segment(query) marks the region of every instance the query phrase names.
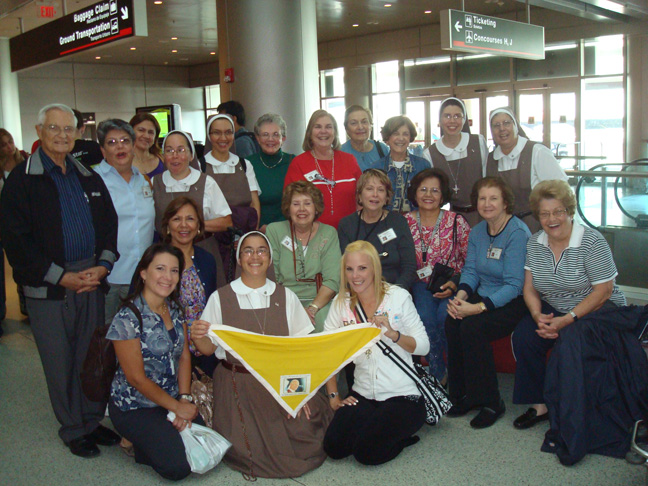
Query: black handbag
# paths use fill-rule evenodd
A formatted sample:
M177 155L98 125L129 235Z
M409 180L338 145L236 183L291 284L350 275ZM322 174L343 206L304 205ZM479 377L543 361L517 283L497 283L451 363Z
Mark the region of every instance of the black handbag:
M455 275L455 270L447 264L454 253L456 245L457 233L456 229L457 225L457 215L455 215L453 226L453 232L451 252L445 264L438 262L434 265L428 284L426 288L433 294L440 292L442 292L441 287L451 279Z
M419 363L414 363L414 368L382 341L378 341L376 344L388 358L410 378L412 379L424 400L426 412L426 418L425 420L428 425L436 425L443 415L453 406L445 390L438 380L433 376ZM365 311L359 302L356 306L355 312L358 322L368 322Z

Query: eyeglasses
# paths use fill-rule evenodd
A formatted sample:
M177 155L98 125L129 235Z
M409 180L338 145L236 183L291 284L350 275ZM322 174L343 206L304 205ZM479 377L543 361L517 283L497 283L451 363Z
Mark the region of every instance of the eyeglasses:
M172 156L175 154L181 155L186 153L187 151L188 153L188 148L183 146L181 146L176 149L172 148L169 147L164 149L164 151L165 155Z
M371 126L371 124L368 120L364 119L366 120L362 120L359 122L355 120L349 121L348 124L350 127L354 127L362 126L366 127Z
M54 124L44 126L44 128L47 132L53 135L60 135L62 131L67 135L71 135L75 133L77 127L71 126L60 127Z
M498 130L498 131L502 128L508 129L509 128L513 125L513 121L507 120L501 123L499 122L492 125L491 126L493 130Z
M417 192L422 194L431 193L437 195L441 193L441 189L434 187L430 188L424 187L419 187L417 191Z
M218 130L214 130L209 132L209 135L217 137L217 138L222 136L229 137L233 136L233 131L231 130L222 131Z
M261 257L264 257L269 254L269 249L264 247L262 247L255 249L248 247L245 248L240 251L244 255L249 258L250 257L254 254L255 254Z
M130 145L133 141L128 137L122 137L124 138L114 139L108 139L104 142L107 146L112 147L116 146L120 144L126 145Z
M549 219L550 216L554 216L552 217L559 219L563 217L567 214L567 210L565 209L557 209L551 212L542 212L538 214L538 216L540 220L544 220Z
M277 132L273 133L269 133L265 132L258 136L262 139L267 140L273 139L278 140L282 138L282 134Z
M443 118L448 121L452 119L452 120L456 121L460 120L464 118L464 115L462 114L451 114L447 113L442 115Z

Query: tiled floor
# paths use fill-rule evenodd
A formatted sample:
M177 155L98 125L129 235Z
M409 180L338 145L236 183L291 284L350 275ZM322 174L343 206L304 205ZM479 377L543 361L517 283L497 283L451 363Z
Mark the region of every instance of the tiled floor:
M503 395L507 400L508 413L494 426L482 431L472 430L468 424L472 414L465 418L445 419L436 427L426 427L420 431L421 441L406 450L391 463L376 467L363 466L350 459L338 461L327 460L320 468L296 479L276 480L259 479L258 484L349 485L498 485L646 485L647 472L645 466L633 466L622 460L592 455L570 468L562 467L554 456L540 452L544 426L526 431L516 431L510 422L526 407L511 405L512 375L502 375L500 379ZM30 329L18 312L14 286L8 283L9 305L8 319L2 324L6 334L0 339L0 485L80 485L115 486L168 484L147 467L138 465L116 448L103 448L100 457L87 460L72 456L57 436L57 424L50 406L41 365ZM246 483L240 474L222 465L204 476L194 475L185 480L185 484L242 485Z

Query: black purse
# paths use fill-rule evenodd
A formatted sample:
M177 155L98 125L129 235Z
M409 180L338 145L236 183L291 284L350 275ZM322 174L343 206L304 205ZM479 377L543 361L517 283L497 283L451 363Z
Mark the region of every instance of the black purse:
M454 253L456 245L457 233L456 229L457 225L457 215L455 215L453 226L453 232L451 252L445 264L439 262L435 263L430 279L426 288L433 294L440 292L442 292L441 287L451 279L455 275L455 270L447 264Z

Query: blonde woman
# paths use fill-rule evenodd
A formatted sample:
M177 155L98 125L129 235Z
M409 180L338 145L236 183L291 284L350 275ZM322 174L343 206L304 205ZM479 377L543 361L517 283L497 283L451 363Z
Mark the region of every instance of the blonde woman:
M383 464L395 458L406 447L419 441L415 434L425 422L425 404L416 386L376 345L355 360L354 385L349 395L343 399L338 393L336 377L330 379L326 386L331 408L336 412L324 438L324 450L332 459L339 459L352 455L362 464L371 465ZM341 286L347 292L340 292L331 306L324 329L328 331L360 322L369 322L383 330L381 341L411 366L413 354L424 355L429 351L428 337L409 293L398 286L389 284L383 280L380 260L374 245L365 241L356 241L347 246L341 262Z

